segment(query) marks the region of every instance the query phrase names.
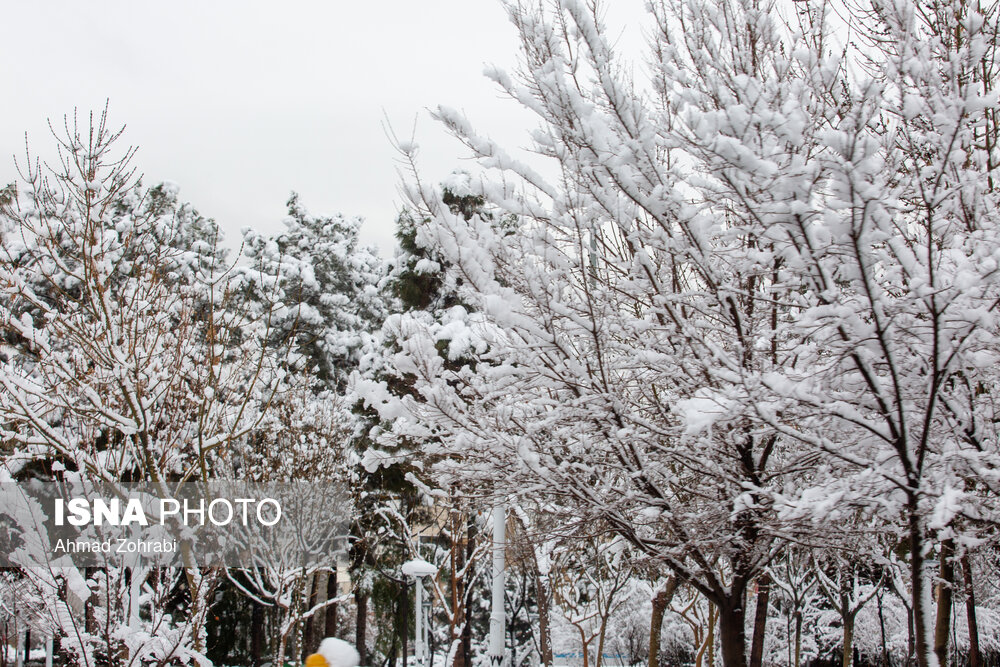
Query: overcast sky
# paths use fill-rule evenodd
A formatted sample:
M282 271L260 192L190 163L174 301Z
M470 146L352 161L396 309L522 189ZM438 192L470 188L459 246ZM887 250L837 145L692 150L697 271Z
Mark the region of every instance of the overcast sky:
M11 3L4 8L6 28L0 47L7 94L0 110L0 184L14 180L13 155L23 156L25 131L34 150L44 156L52 144L45 119L61 122L62 114L101 108L109 98L111 125L127 125L124 141L139 147L136 163L149 185L166 179L180 184L182 198L221 223L232 245L244 225L271 231L279 228L289 193L295 189L311 212L365 217L363 237L389 253L399 196L394 152L383 129L387 117L399 135L409 135L416 118L422 165L429 177L438 181L463 162L464 148L431 120L425 110L443 104L463 109L476 124L507 145L526 146L531 119L481 74L486 62L513 68L517 41L501 5L493 0L382 0L375 2L173 0L169 3L125 0L43 0ZM615 0L635 11L642 0Z

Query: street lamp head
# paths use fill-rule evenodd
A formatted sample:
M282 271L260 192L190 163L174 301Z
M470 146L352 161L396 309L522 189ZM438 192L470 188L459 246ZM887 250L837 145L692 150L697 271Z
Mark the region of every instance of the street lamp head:
M436 575L438 570L436 566L426 561L419 559L414 559L404 563L401 568L403 574L409 576L417 577L417 578Z

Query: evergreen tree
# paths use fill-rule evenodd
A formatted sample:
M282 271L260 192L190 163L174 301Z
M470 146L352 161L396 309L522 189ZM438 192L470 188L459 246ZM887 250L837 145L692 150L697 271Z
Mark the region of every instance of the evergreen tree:
M375 557L381 569L412 556L439 561L441 577L447 577L446 595L437 601L448 633L444 638L448 663L457 667L472 665L473 637L486 636L487 616L476 604L483 571L478 562L486 536L480 529L478 516L485 502L460 486L442 486L428 473L436 458L426 455L427 445L436 439L432 432L420 437L399 437L388 452L374 445L395 429L391 419L381 420L375 407L367 403L361 408L372 426L360 446L364 453L361 475L367 509L358 514L368 521L359 527L361 533L378 535L383 546L387 543L386 524L398 545ZM396 363L408 321L418 320L439 332L434 355L456 369L470 356L465 346L469 340L450 337L454 322L468 317L469 309L458 296L461 279L452 276L442 255L422 235L427 221L406 210L397 217L397 251L389 263L384 288L392 311L382 329L382 346L366 358L355 388L361 398L371 396L373 386L380 386L394 396L417 398L409 369ZM494 220L482 197L471 192L468 174L456 172L442 188L441 204L468 221L474 215ZM438 529L436 540L419 551L419 528L434 524ZM395 560L384 558L389 551Z
M288 202L288 215L284 221L284 231L272 238L250 230L244 235L245 251L255 270L266 276L280 276L274 285L260 284L259 289L272 288L285 307L277 315L276 336L286 335L294 328L295 345L318 381L317 389L344 390L349 373L357 364L373 330L379 326L385 314L385 306L378 288L383 266L375 249L359 243L360 218L347 219L340 215L328 217L310 215L300 203L298 195L293 193Z

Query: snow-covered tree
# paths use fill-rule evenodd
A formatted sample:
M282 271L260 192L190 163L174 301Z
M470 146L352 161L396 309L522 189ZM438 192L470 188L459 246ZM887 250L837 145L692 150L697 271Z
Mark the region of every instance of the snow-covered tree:
M436 252L462 303L440 320L404 316L396 323L401 349L393 363L412 380L413 392L400 400L369 386L368 401L394 417L392 438L423 438L443 477L498 484L511 493L552 494L569 515L605 522L709 599L718 611L722 654L727 667L746 665L746 592L786 541L850 506L871 504L905 530L917 664L936 666L930 601L934 540L963 539L955 527L995 519L998 473L994 416L998 235L995 68L997 35L996 9L966 2L877 2L851 7L852 26L842 26L831 3L682 0L651 2L649 77L637 75L615 55L597 3L566 0L555 4L506 3L521 40L522 68L516 75L492 69L489 75L540 120L532 136L537 153L552 159L554 179L515 159L451 109L439 109L438 116L498 177L470 183L474 193L515 221L506 229L481 215L461 216L444 203L442 193L415 181L408 192L419 213L415 242Z
M523 169L519 175L533 192L520 199L514 189L482 184L484 198L510 214L511 225L454 214L438 193L422 189L411 192L429 222L418 229L417 241L447 256L451 279L470 308L453 308L446 321L429 326L411 317L398 327L407 335L396 366L417 378L419 400L402 401L412 417L396 421L397 433L434 434L451 456L437 472L500 481L507 489L560 494L565 513L603 522L698 586L720 608L724 651L733 665L744 662L745 591L769 559L775 540L770 493L781 486L785 463L782 443L772 429L754 428L749 408L714 409L712 391L739 393L738 377L717 372L720 353L746 369L771 368L782 354L773 346L745 345L745 340L775 339L768 268L740 264L743 256L764 257L748 234L735 228L720 238L720 254L696 253L682 226L674 225L664 203L616 187L615 179L677 199L665 188L680 175L662 171L669 162L667 148L658 146L657 125L643 115L642 100L617 79L593 16L581 6L568 2L553 19L540 10L510 6L525 41L525 88L499 76L542 117L546 132L535 134L541 150L560 159L564 190ZM450 360L471 349L476 361L452 368L431 352L447 341ZM498 148L467 137L494 165L511 166ZM604 85L585 88L572 68L588 66ZM468 128L456 114L441 112L459 133ZM716 427L702 415L723 414ZM564 44L579 44L582 50L566 53Z
M584 667L599 667L603 664L608 638L609 620L628 599L633 597L640 581L628 558L626 542L617 536L611 539L600 531L590 531L584 535L577 535L554 549L552 584L554 600L568 623L577 632Z
M807 552L799 548L792 548L787 550L778 561L771 565L771 579L777 593L779 603L777 607L781 610L786 622L787 665L798 667L802 664L803 648L803 626L815 604L819 594L817 590L818 583Z
M850 667L853 663L855 626L859 612L879 593L882 585L885 568L874 567L871 559L855 552L830 549L814 561L814 570L820 589L826 597L829 604L839 616L842 627L842 637L841 646L843 667Z
M431 467L435 454L428 455L423 436L393 440L391 449L382 448L379 436L392 430L393 414L381 413L362 401L362 413L372 428L357 442L364 451L360 474L366 510L359 514L358 529L363 535L355 547L360 561L362 548L384 548L391 537L408 557L430 558L439 564L443 580L433 591L449 632L443 638L449 666L466 667L474 663L473 642L483 615L477 608L484 569L481 557L489 537L481 531L482 490L455 481L438 478ZM397 250L389 262L383 287L389 314L379 334L380 346L370 346L354 379L354 394L366 400L374 391L397 397L411 395L415 388L406 367L397 366L401 340L406 334L398 328L412 318L427 326L443 329L455 314L465 310L443 259L435 249L422 247L415 241L422 222L417 211L403 210L397 219ZM476 214L492 220L482 198L469 192L468 173L456 172L445 183L441 203L466 220ZM418 527L409 524L415 521L419 525L433 525L439 528L433 556L420 554L412 534ZM465 340L449 340L446 333L436 352L453 364L460 364Z
M244 251L252 266L266 275L277 277L277 285L260 285L265 299L280 298L285 308L280 319L275 322L275 340L280 341L294 330L296 350L306 358L321 390L342 390L350 373L356 366L367 342L367 335L379 327L385 316L385 305L378 287L381 278L382 264L375 249L361 244L358 237L361 221L337 215L328 217L311 215L300 203L298 195L293 193L288 202L288 215L284 220L284 230L273 238L248 229L244 235Z
M106 112L83 126L67 119L63 133L55 133L60 160L53 168L29 160L14 193L4 203L0 220L0 326L5 344L0 375L0 432L4 445L2 465L7 478L71 479L118 489L123 482L147 482L165 499L174 496L174 485L185 479L206 480L218 471L220 462L257 427L270 402L283 391L285 353L269 345L271 306L253 312L231 298L237 293L215 226L179 204L171 187L144 189L137 183L131 163L133 148L116 155L115 143L122 133L108 129ZM67 573L34 578L61 634L71 638L80 664L91 664L103 636L103 654L126 664L148 659L200 659L214 574L199 567L186 543L181 543L182 573L190 601L177 628L157 610L141 628L134 626L138 604L150 604L137 570L127 587L125 568L107 567L89 584L71 586L86 604L95 604L106 623L102 636L92 636L91 627L67 611L63 586L88 579L70 566ZM102 603L96 589L109 592Z

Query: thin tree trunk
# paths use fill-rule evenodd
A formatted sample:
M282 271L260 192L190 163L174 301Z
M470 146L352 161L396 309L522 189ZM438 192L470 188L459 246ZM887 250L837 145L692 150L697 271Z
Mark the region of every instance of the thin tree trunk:
M745 612L743 596L739 596L736 600L731 599L727 600L725 606L719 606L718 611L722 655L724 667L746 667L745 624Z
M714 643L713 613L714 605L708 603L708 627L707 637L702 637L701 627L692 625L692 630L694 637L694 646L697 651L695 659L694 667L703 667L705 654L709 654L709 665L711 665L713 658L710 653L709 649Z
M757 595L750 661L750 667L761 667L763 659L764 643L766 635L766 626L769 602L770 576L765 573L758 578L757 587Z
M973 581L973 577L970 560L966 552L961 559L963 578L966 595L966 610L970 648L969 649L969 667L982 667L982 661L979 644L978 628Z
M398 603L398 612L400 615L400 624L401 644L402 650L401 652L402 666L407 667L408 661L408 609L409 605L408 592L408 583L404 581L402 587L402 596Z
M603 614L601 621L598 639L598 644L595 659L595 667L602 667L603 661L603 654L605 643L607 624L608 616Z
M324 638L329 637L338 637L338 627L339 603L334 602L328 605L325 612L324 627Z
M355 597L357 609L356 624L355 646L359 654L360 666L367 666L368 660L366 645L368 606L368 593L356 593Z
M648 667L659 667L659 657L664 613L669 606L678 584L677 577L672 575L657 592L652 601L652 611L650 624L649 645Z
M206 637L206 625L208 610L211 604L217 579L212 568L204 569L194 565L195 561L189 542L181 541L180 546L182 561L185 565L186 578L190 595L188 620L192 642L192 648L197 652L203 651Z
M881 646L881 657L882 667L889 667L889 661L885 627L885 622L882 601L882 596L880 592L877 596L877 606L880 626Z
M551 595L548 584L548 577L540 574L536 566L535 581L538 614L540 662L543 667L551 667L553 663L553 656L549 622L550 600Z
M927 608L930 598L925 575L925 561L924 552L926 538L918 510L918 499L915 493L907 501L911 580L911 600L916 663L920 667L933 667L933 647L931 643L930 609Z
M464 564L464 551L459 536L463 534L460 514L456 511L452 511L452 542L450 551L451 567L450 579L451 583L450 589L452 614L450 620L449 637L458 638L457 648L453 651L451 667L465 667L463 649L464 623L466 610L462 608L465 598L462 582L458 575Z
M99 632L99 629L93 602L92 603L93 594L84 601L84 626L85 630L88 634L95 635ZM90 566L83 569L85 579L88 584L98 569Z
M289 637L287 655L290 655L290 663L297 664L303 661L304 657L300 653L304 644L304 629L305 624L296 613L296 618L289 631Z
M801 610L796 610L795 615L795 642L794 665L795 667L799 667L801 663L801 642L802 620L802 614Z
M852 611L843 616L843 650L842 663L843 667L851 667L853 659L853 643L855 615Z
M318 625L315 614L308 616L303 630L302 645L302 655L306 655L312 653L319 642L316 637ZM317 603L319 592L319 575L315 573L311 577L307 607L306 611L313 609Z
M954 542L951 538L942 541L940 555L939 583L937 587L937 611L934 638L934 649L940 667L946 667L948 663L949 636L951 623L954 582L954 567L952 558L954 551Z
M465 561L466 566L463 587L465 591L464 612L464 623L462 631L462 658L464 667L471 667L472 663L471 612L473 601L474 588L468 584L471 580L471 562L474 554L475 534L475 524L471 516L467 516L467 529L465 549Z
M718 610L716 606L709 604L708 609L708 623L709 623L707 640L708 650L708 667L715 667L715 632L716 622L718 618Z
M786 640L787 660L789 667L798 667L793 661L793 648L794 644L793 635L793 615L789 615L785 614L786 626Z
M338 615L338 603L335 602L328 605L325 612L324 627L324 637L337 637ZM334 599L338 596L337 575L336 569L329 574L327 579L326 592L328 601Z
M907 645L907 652L906 665L908 666L912 664L915 659L915 637L914 622L912 608L906 605L908 638Z
M287 633L282 632L278 639L278 643L275 651L272 657L271 663L273 667L274 665L283 666L285 662L285 658L287 637Z
M263 650L264 626L264 613L263 606L255 600L251 600L252 609L251 616L251 643L250 647L251 659L251 667L260 667Z

